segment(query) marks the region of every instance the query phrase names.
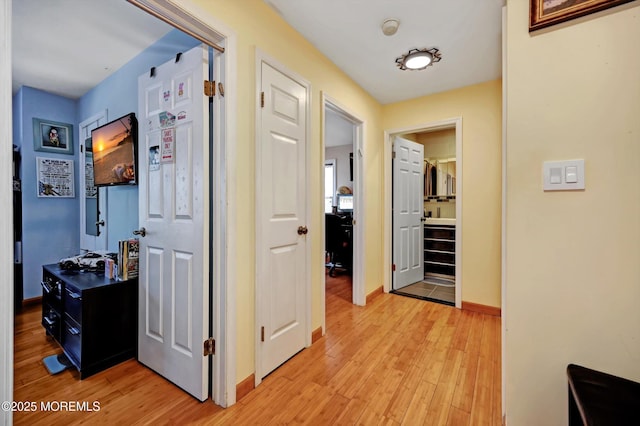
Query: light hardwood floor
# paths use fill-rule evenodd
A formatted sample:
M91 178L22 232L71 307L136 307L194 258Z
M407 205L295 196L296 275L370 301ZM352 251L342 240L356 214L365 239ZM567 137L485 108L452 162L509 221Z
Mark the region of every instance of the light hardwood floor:
M265 378L262 384L229 409L223 409L210 402L200 403L134 360L130 360L83 380L70 370L51 377L42 364L42 357L60 352L56 344L46 337L41 324L39 307L29 308L16 317L14 401L77 401L100 402L100 412L14 412L15 425L100 424L193 424L234 425L303 423L317 425L429 424L450 425L501 425L500 318L460 310L447 306L391 294L380 294L365 308L351 305L350 282L339 277L327 282L326 312L327 334Z

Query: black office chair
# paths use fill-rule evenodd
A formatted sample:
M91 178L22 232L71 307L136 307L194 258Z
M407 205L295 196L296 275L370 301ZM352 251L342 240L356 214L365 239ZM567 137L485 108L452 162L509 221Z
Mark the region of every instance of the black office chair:
M349 272L351 271L351 247L350 230L343 226L344 219L337 215L325 214L325 248L328 261L325 266L329 268L329 276L334 277L337 269Z

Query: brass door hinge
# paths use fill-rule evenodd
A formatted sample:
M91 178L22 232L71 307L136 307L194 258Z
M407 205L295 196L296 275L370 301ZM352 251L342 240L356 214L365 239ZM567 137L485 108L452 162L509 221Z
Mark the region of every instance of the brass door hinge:
M261 328L261 342L264 342L265 340L265 329L263 325Z
M209 97L213 97L216 93L215 88L216 90L216 83L217 82L213 81L204 80L204 95Z
M395 159L396 157L396 152L394 151L392 151L392 158Z
M396 269L396 265L394 264L392 264L392 271L395 271Z
M264 100L265 96L264 92L261 92L261 97L260 104L261 102L261 107L264 108L265 98Z
M203 356L215 355L215 340L212 338L208 338L210 339L205 340L203 346Z

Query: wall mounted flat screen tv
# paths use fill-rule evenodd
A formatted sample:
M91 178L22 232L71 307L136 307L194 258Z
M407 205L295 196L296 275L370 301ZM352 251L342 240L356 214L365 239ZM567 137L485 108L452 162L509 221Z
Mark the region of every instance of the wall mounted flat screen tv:
M94 186L136 185L136 153L138 132L136 118L134 113L129 113L91 131L93 154Z

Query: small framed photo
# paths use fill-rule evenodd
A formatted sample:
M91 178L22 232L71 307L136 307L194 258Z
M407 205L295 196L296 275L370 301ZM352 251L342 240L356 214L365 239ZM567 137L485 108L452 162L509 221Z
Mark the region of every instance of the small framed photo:
M33 118L34 146L34 151L48 152L72 155L74 153L73 146L73 126L70 124L37 118Z
M529 32L533 31L580 17L616 6L632 1L633 0L530 0L530 17Z

